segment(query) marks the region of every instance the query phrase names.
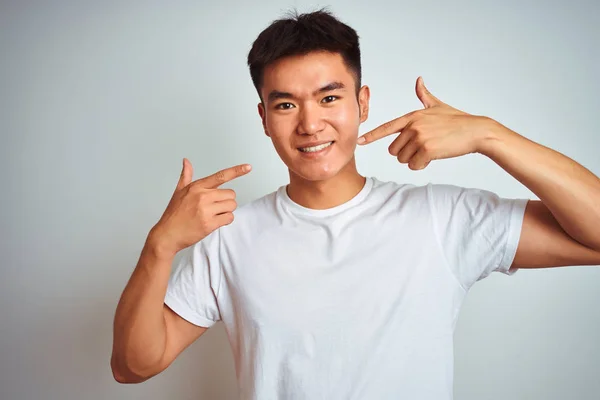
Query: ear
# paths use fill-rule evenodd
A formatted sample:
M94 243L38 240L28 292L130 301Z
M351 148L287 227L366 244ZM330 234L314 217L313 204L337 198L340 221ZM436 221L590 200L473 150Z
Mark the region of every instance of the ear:
M267 130L266 123L266 112L264 106L264 105L262 102L258 104L258 110L259 116L260 116L262 121L263 129L266 135L270 137L270 136Z
M360 117L360 123L365 122L368 118L369 111L370 91L369 87L365 85L359 90L358 97Z

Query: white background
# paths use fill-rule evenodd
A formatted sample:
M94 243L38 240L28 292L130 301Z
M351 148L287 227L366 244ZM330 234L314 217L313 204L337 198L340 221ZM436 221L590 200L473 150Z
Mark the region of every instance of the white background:
M422 74L429 89L442 100L469 113L491 116L531 139L566 154L599 175L600 3L596 1L533 2L499 1L473 2L377 1L320 3L268 1L242 2L106 2L74 1L37 2L15 1L0 4L0 234L0 400L148 399L231 399L236 393L232 355L221 323L210 330L162 374L141 385L120 385L113 380L109 367L114 309L122 290L134 267L147 232L161 215L179 176L183 156L192 160L197 178L239 163L252 163L254 172L227 186L236 189L240 205L270 192L287 182L287 171L262 130L256 108L258 100L245 63L248 50L258 33L292 6L307 12L326 5L341 19L355 28L361 37L364 81L372 90L371 117L361 128L361 133L421 106L413 91L416 78ZM476 285L468 296L456 329L456 399L594 399L600 391L600 268L570 267L550 270L519 271L513 278L495 274ZM505 197L536 197L488 158L478 155L433 162L425 171L413 172L387 153L390 137L356 151L359 173L381 179L423 184L429 181L489 189Z

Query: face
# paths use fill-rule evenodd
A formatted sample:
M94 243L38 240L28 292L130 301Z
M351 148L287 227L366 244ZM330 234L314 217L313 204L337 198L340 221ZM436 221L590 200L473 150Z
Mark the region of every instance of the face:
M351 167L355 169L354 156L359 125L367 119L368 111L369 89L365 85L361 88L357 99L354 75L347 68L340 54L325 52L314 52L307 55L293 56L281 59L265 68L261 92L263 101L258 107L265 132L271 139L277 152L290 171L291 177L311 181L326 180ZM322 149L314 146L332 144Z

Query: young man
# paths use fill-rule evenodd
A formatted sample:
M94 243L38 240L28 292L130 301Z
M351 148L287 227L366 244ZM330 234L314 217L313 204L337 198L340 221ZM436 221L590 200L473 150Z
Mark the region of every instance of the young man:
M256 38L248 57L251 75L261 100L258 109L263 127L289 171L289 184L236 210L235 193L218 186L248 172L243 164L192 182L192 167L187 159L173 197L161 219L150 232L136 268L120 300L115 317L112 369L118 382L141 382L161 372L189 345L217 321L223 321L232 347L241 396L246 399L452 399L453 386L453 333L460 307L471 285L496 270L510 275L520 268L600 264L600 180L583 167L559 153L532 142L489 118L471 115L448 106L429 93L419 78L415 92L425 107L387 123L358 139L358 126L368 118L369 88L361 85L360 45L355 31L326 12L316 12L274 22ZM542 201L500 198L492 192L445 185L418 186L385 182L358 174L354 157L355 147L394 133L400 133L388 151L412 169L424 168L430 161L476 152L487 156L534 192ZM187 248L187 254L171 273L171 265L177 252Z

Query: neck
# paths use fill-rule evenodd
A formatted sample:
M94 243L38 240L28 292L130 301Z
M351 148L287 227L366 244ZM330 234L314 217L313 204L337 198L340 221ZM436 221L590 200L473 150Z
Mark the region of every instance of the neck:
M352 159L345 168L333 177L326 180L312 181L307 180L297 175L290 171L290 184L286 187L288 196L296 203L304 207L318 210L332 208L340 205L350 200L360 192L366 183L366 178L360 175L356 170L355 159Z

